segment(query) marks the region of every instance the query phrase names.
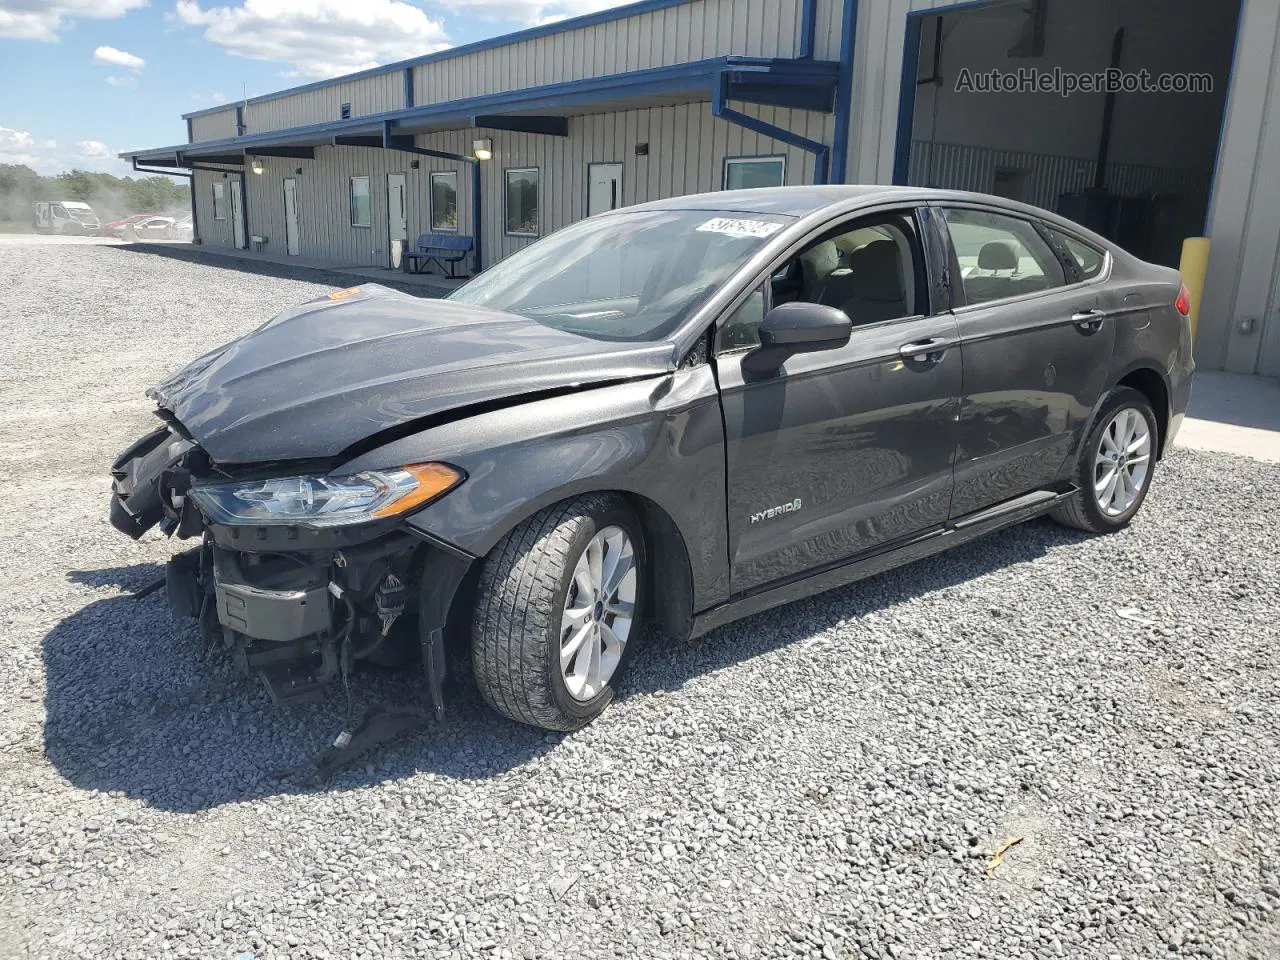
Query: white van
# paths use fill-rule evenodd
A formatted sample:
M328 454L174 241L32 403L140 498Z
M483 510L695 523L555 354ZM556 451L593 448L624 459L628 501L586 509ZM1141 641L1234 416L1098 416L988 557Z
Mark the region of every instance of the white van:
M98 234L101 230L101 225L97 216L88 204L78 201L36 201L34 205L33 225L38 233L51 233L69 235Z

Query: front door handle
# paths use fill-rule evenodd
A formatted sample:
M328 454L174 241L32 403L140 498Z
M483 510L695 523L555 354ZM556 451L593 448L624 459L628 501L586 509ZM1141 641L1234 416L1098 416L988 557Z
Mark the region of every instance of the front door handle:
M1082 331L1090 333L1096 332L1101 328L1105 312L1099 309L1090 309L1074 313L1071 319Z
M905 360L911 360L918 363L939 363L946 351L956 345L956 341L940 338L929 338L901 345L899 349L899 355Z

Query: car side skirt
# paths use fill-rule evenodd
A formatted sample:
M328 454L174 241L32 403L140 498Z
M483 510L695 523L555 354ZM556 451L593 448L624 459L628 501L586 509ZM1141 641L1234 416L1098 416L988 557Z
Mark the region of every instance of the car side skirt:
M1038 490L955 520L878 551L738 597L695 615L690 632L691 637L700 636L730 622L864 579L951 548L1004 528L1029 520L1047 513L1074 493L1074 488L1066 491Z

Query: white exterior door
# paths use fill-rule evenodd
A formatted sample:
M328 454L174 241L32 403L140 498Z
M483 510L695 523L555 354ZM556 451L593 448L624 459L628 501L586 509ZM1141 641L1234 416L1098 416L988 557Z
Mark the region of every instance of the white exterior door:
M300 252L300 243L296 191L296 178L287 178L283 180L284 190L284 198L286 245L287 254L297 256Z
M622 205L622 175L623 169L621 163L594 163L588 165L588 216L616 209Z
M233 234L233 242L236 249L243 249L247 246L246 242L242 209L243 201L243 184L241 180L235 178L232 182L231 197L231 215Z
M394 268L400 266L394 252L396 240L404 242L407 238L406 179L404 174L388 174L387 181L388 237L389 265Z

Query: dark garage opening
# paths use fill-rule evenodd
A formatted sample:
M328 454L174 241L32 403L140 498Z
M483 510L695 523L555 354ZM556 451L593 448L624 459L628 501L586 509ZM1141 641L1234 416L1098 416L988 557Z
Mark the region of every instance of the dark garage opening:
M1177 266L1183 238L1203 234L1231 70L1241 0L995 0L942 13L911 16L909 21L894 182L992 193L1050 209L1088 226L1145 259ZM1132 87L1118 92L1059 92L1074 76L1099 74L1114 66ZM1132 89L1144 70L1150 83L1182 84L1188 92L1155 92ZM1051 90L1027 89L1031 83L1054 84Z

